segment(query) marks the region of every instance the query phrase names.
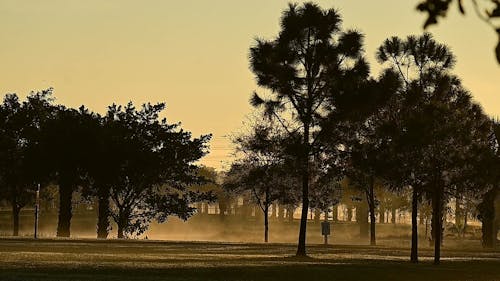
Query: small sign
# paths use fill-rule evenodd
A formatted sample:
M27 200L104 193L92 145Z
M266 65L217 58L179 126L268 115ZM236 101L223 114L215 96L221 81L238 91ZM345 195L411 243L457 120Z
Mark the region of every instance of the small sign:
M323 221L321 224L322 234L323 236L330 235L330 222L326 221Z

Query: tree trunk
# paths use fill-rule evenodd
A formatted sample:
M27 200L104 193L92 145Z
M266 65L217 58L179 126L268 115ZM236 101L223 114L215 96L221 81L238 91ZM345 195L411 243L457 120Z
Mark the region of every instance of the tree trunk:
M375 244L376 246L376 230L375 219L376 221L375 214L375 204L374 185L374 181L372 177L371 179L369 189L368 200L367 200L369 204L370 224L370 245L374 246Z
M307 221L307 217L309 206L309 124L305 123L304 128L303 142L302 142L304 150L302 156L302 205L300 226L299 233L299 237L297 249L296 256L306 256L306 235Z
M17 203L13 202L12 205L13 224L13 236L18 236L19 234L19 216L21 208L19 207Z
M98 197L98 211L97 234L97 238L106 239L109 233L110 228L110 224L109 219L110 213L109 190L105 188L102 188Z
M308 194L309 184L308 180L309 176L309 171L303 172L302 201L301 219L300 224L299 234L299 238L296 256L306 256L306 238L307 218L309 202Z
M287 217L289 222L292 223L294 217L293 217L295 209L292 205L291 205L287 207Z
M463 227L463 210L461 207L462 200L461 200L460 196L456 196L455 199L455 226L457 233L457 237L460 238L462 237Z
M252 209L250 199L246 197L243 198L242 212L244 219L248 220L251 219L252 215Z
M284 216L285 214L284 210L285 210L283 205L281 204L277 207L279 208L278 211L278 221L281 222L284 220Z
M333 222L337 222L338 220L338 206L336 205L334 205L332 209L332 218Z
M272 220L276 220L277 214L277 207L278 209L277 203L273 203L272 206L271 218Z
M465 209L463 214L464 220L464 222L462 232L462 238L465 238L465 236L467 228L468 218L468 214L467 209Z
M487 218L482 220L482 244L484 248L494 248L495 244L495 238L493 234L494 232L494 224L492 219Z
M429 229L428 230L429 226L429 220L428 216L426 216L425 221L425 239L428 239Z
M124 237L124 226L120 223L118 224L117 237L119 239L123 239Z
M369 234L369 229L370 231L368 220L368 203L363 200L363 201L359 203L356 209L356 217L357 223L359 226L359 234L361 239L367 239Z
M440 254L442 239L442 224L443 214L442 210L443 200L443 191L441 185L435 187L432 197L433 212L432 215L432 229L434 245L434 264L437 265L440 263Z
M411 229L412 229L411 251L410 261L413 263L418 263L418 226L417 222L418 202L418 192L416 188L417 187L413 187L412 198L412 214L411 212L412 220L412 225ZM421 221L423 217L421 212Z
M269 205L266 204L264 211L264 239L265 243L268 243L268 239L269 223Z
M72 184L68 181L63 179L64 180L60 180L59 191L59 210L57 230L57 237L70 237L70 224L72 216L72 200L73 188Z
M320 222L321 210L317 208L315 209L314 210L314 223L319 224Z
M488 248L495 248L497 232L495 225L495 201L497 189L492 189L485 194L482 200L478 207L479 211L479 217L482 223L482 243L483 247Z
M396 208L392 208L391 211L391 222L392 224L396 224Z
M117 232L117 238L121 239L125 238L125 229L128 223L128 217L124 211L124 208L119 207L118 214L118 220L116 221L118 229Z
M218 200L218 204L220 218L221 217L223 218L226 214L228 210L228 205L229 200L226 198L221 198L219 199Z
M380 206L379 217L379 222L382 223L380 224L385 223L385 209L381 207Z

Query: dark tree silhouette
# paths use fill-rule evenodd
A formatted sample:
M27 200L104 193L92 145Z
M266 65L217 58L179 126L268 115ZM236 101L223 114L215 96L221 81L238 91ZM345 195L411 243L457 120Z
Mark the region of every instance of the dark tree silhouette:
M370 245L376 245L375 215L376 199L374 189L377 181L382 177L384 172L387 167L383 164L386 156L383 152L386 148L389 141L388 137L385 133L385 129L384 125L393 113L394 108L393 101L401 85L400 81L396 73L390 70L383 73L378 81L374 79L370 79L357 90L358 93L362 93L366 103L360 103L358 109L352 112L358 116L364 116L361 122L351 122L349 127L351 135L346 142L349 154L349 160L346 169L346 173L349 177L351 185L356 187L363 192L368 206L370 217Z
M195 210L190 204L202 200L213 200L213 196L209 193L203 193L186 190L189 184L202 182L200 178L196 176L197 168L193 163L201 158L206 152L206 142L210 139L210 135L205 135L198 138L191 139L191 134L178 128L180 124L168 124L165 119L159 119L159 114L166 107L163 103L152 105L147 103L137 110L131 102L123 107L114 105L109 108L108 114L119 128L114 144L120 152L119 170L116 178L113 183L110 193L113 204L111 215L118 226L118 238L124 238L130 235L143 233L148 227L151 220L155 219L159 222L165 222L170 215L175 215L185 220L191 216Z
M26 149L27 140L23 134L23 129L29 124L21 103L15 94L5 96L4 101L0 109L2 113L0 122L1 134L0 150L2 154L0 160L1 166L1 170L0 182L1 186L0 193L12 206L13 227L13 236L19 236L19 215L20 211L33 197L29 190L28 184L25 180L25 176L23 168L23 160Z
M219 206L220 217L224 218L229 206L230 202L232 199L231 195L222 187L222 173L217 172L214 168L210 167L202 166L197 169L197 176L205 180L201 183L195 184L189 187L189 190L199 192L208 193L212 193L217 198L217 202ZM211 201L209 200L204 202L200 201L197 202L196 212L200 214L203 213L202 204L206 202L205 209Z
M385 40L383 44L379 47L377 54L377 58L380 63L388 63L390 68L398 74L403 82L402 95L401 101L396 101L393 112L400 112L409 115L418 109L419 104L411 101L424 97L424 90L432 88L435 82L430 73L445 73L454 66L454 58L450 51L444 45L436 43L430 34L427 33L420 37L410 36L403 40L399 38L395 37ZM418 173L411 164L405 164L409 161L416 161L415 158L419 157L413 148L403 151L402 149L411 147L412 142L416 142L422 138L415 134L405 138L396 150L389 154L393 156L400 156L400 161L392 161L399 164L393 169L386 169L386 171L396 171L390 177L397 183L396 186L401 187L409 185L413 187L412 212L412 241L411 262L418 262L418 255L417 210L422 180L414 178ZM400 132L410 125L418 128L418 123L402 124L401 117L394 113L388 120L388 124L383 128L386 134ZM405 111L401 111L396 108L404 106ZM405 98L409 101L405 103Z
M264 218L264 241L266 244L269 240L269 212L271 205L283 195L283 191L290 187L289 183L290 179L285 174L282 167L272 163L265 164L261 163L253 163L247 160L238 163L234 163L231 168L227 173L225 182L223 186L229 193L241 195L247 193L251 194L250 195L262 211Z
M315 209L315 222L318 223L320 219L320 214L324 212L325 220L327 220L329 212L340 202L342 191L340 183L343 175L342 170L337 167L330 169L326 168L332 164L328 162L331 160L324 155L316 155L314 158L310 168L311 173L310 192L310 208Z
M493 121L494 137L494 141L492 144L492 150L495 154L493 158L488 161L482 162L485 164L477 170L481 170L481 176L484 177L487 171L490 171L491 187L482 197L478 206L479 213L478 217L482 222L482 245L486 248L494 248L497 243L497 239L498 225L495 221L500 213L495 204L496 200L498 200L499 189L498 182L500 178L500 173L498 172L500 168L500 159L498 147L500 143L500 123L497 121Z
M84 194L97 197L98 207L97 238L106 239L111 228L109 219L111 215L110 210L110 191L120 178L120 169L126 158L128 152L124 150L125 133L125 129L115 118L117 107L110 106L106 115L99 119L95 126L93 127L95 139L95 147L91 152L92 162L87 168L90 180L90 184L88 189L84 189Z
M88 184L88 176L87 167L91 166L93 152L95 145L95 135L94 135L97 119L95 115L82 106L77 110L60 106L55 110L55 114L43 124L41 132L39 151L39 157L41 162L43 158L44 164L40 168L41 173L47 175L57 183L59 192L59 209L57 231L57 237L69 237L72 214L72 206L73 192L80 186Z
M297 256L306 256L306 226L309 203L310 164L312 154L318 153L319 145L318 136L322 134L319 124L333 111L337 110L335 97L344 94L341 89L343 84L368 77L368 64L361 58L362 42L362 35L355 31L341 31L341 19L339 13L332 9L323 11L317 4L306 3L300 6L292 4L283 13L281 20L281 30L276 39L270 41L258 39L250 50L250 66L256 76L258 85L270 90L268 97L262 97L254 93L250 103L254 106L264 108L264 114L280 123L292 135L300 136L300 140L293 153L298 160L302 185L302 208L297 251Z
M378 58L381 62L390 62L392 67L398 71L405 85L401 91L399 116L393 119L394 124L386 126L396 134L391 136L393 144L392 151L388 155L395 167L387 170L394 172L390 177L401 186L411 185L413 189L412 210L412 247L411 260L417 263L417 222L416 218L418 199L422 192L427 192L431 198L433 219L432 224L435 252L434 262L438 264L440 260L440 249L442 241L442 220L445 202L454 189L465 182L463 175L479 161L474 147L487 148L489 127L480 107L472 102L469 94L461 86L460 81L448 73L454 61L453 54L443 45L435 42L429 34L418 37L409 36L405 41L395 37L387 40L379 49ZM479 184L471 184L475 178L467 178L467 188L479 188Z
M37 137L40 132L41 123L44 121L51 110L51 96L52 90L48 89L40 92L34 92L30 93L25 102L20 102L16 94L9 94L5 96L3 103L0 107L0 195L6 199L12 206L13 222L13 236L19 235L19 216L21 209L33 200L37 183L39 183L36 170L37 168L36 161L32 153L38 144Z
M241 135L234 140L237 152L241 153L244 157L239 161L233 163L230 170L226 175L224 183L224 189L233 194L240 195L247 193L252 197L263 213L264 217L264 242L269 242L269 209L273 203L282 198L290 197L289 193L297 191L292 187L296 186L297 179L290 174L288 169L291 168L284 153L282 143L285 142L286 135L277 128L273 128L272 122L264 122L254 125L248 135Z

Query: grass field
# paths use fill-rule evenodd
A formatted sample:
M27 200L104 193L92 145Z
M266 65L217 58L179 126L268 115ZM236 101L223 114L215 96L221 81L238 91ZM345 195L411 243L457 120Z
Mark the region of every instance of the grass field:
M489 281L500 280L500 251L486 251L474 246L464 247L445 247L442 264L438 266L431 265L432 250L427 248L421 250L421 264L408 263L409 249L383 246L374 247L354 245L313 245L308 247L310 258L298 259L294 257L295 245L289 244L231 243L204 242L169 242L130 240L101 240L71 239L65 240L45 239L41 240L4 238L0 240L0 280L172 280L404 280L408 281L413 280L482 280Z

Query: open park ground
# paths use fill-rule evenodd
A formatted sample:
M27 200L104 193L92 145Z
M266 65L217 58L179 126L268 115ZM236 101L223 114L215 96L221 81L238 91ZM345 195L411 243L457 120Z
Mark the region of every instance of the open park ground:
M334 245L308 245L309 258L294 258L295 244L232 243L212 242L170 242L146 240L47 239L34 240L27 238L2 238L0 242L0 280L171 280L353 280L426 280L478 280L491 281L500 280L500 251L484 250L477 245L450 245L444 247L442 264L438 266L432 265L432 249L423 247L420 251L421 263L412 265L409 261L409 248L386 246Z

